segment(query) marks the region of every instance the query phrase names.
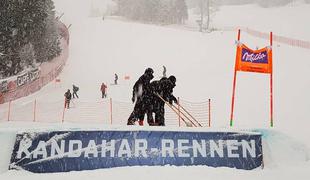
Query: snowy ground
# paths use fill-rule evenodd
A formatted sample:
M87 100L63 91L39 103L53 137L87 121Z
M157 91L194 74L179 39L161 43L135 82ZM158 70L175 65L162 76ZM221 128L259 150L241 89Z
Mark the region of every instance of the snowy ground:
M73 0L57 1L58 8L67 12L65 19L66 23L72 23L70 42L70 57L63 72L60 76L62 86L56 86L52 83L45 87L39 92L15 102L22 104L35 100L53 103L62 102L65 90L71 87L73 82L80 87L80 99L75 103L84 102L93 102L101 100L99 88L101 82L113 83L114 73L120 74L120 86L108 86L108 96L121 101L130 102L132 84L143 72L145 68L152 67L155 71L155 78L159 78L164 64L167 68L167 73L177 76L177 86L174 93L178 96L194 101L212 99L212 125L216 128L228 128L229 121L235 50L234 42L236 37L236 32L224 32L200 33L137 23L108 20L103 21L99 18L88 18L88 13L82 10L89 5L83 1L74 1L75 6L68 8L67 6ZM308 128L310 124L309 117L310 99L308 93L310 89L309 71L310 65L310 51L275 43L274 48L274 100L275 126L270 132L269 125L269 80L267 75L243 73L238 73L237 89L235 109L235 127L239 129L248 128L267 128L263 130L265 142L264 146L265 164L265 170L245 171L225 168L191 167L155 167L121 168L74 173L40 175L24 172L9 171L0 175L0 179L52 179L59 178L63 179L108 178L118 179L131 177L137 179L158 179L158 174L164 179L204 179L208 178L223 179L310 179L309 149L310 145ZM301 19L310 16L310 5L300 5L266 9L252 5L244 6L228 6L221 9L213 22L219 26L247 26L264 32L271 30L276 34L310 41L309 28ZM14 132L18 130L47 128L48 129L79 128L98 128L98 124L90 124L30 123L6 123L4 116L0 116L0 141L6 148L0 149L0 154L9 154L9 147L12 143ZM265 40L257 39L245 34L241 34L241 40L253 48L257 46L262 47L269 44ZM5 163L10 157L1 156L0 171L5 171ZM121 78L129 74L132 80L126 81ZM269 19L261 14L270 14Z

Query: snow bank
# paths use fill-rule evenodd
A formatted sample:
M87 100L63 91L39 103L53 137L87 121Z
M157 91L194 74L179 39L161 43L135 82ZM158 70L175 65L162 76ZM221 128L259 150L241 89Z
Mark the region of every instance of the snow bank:
M11 156L13 149L15 141L16 133L16 131L10 131L0 130L0 142L1 146L0 151L0 173L6 172L8 170L8 166L10 162Z

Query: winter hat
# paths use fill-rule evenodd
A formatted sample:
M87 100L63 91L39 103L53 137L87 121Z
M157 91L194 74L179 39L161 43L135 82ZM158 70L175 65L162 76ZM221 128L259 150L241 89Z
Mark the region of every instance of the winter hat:
M148 68L145 70L145 74L153 74L154 72L152 68Z
M174 85L176 82L176 77L172 75L168 78Z

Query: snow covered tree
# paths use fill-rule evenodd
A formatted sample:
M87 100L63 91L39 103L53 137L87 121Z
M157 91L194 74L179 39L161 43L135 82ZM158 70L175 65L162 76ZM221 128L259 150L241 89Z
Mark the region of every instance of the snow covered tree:
M269 7L282 6L287 4L293 1L294 0L271 0L273 1L267 0L261 0L256 2L261 6L266 8Z
M187 7L185 0L115 0L118 6L118 15L123 16L130 19L147 22L156 23L169 24L173 24L182 23L188 18Z
M218 11L218 2L215 0L197 0L192 2L191 7L195 8L194 14L195 13L200 16L200 19L197 19L197 22L200 27L200 28L201 33L204 29L210 30L210 25L212 21L212 17L214 16L216 11Z
M55 19L54 5L52 0L1 0L0 5L0 51L2 55L0 57L0 73L2 77L10 76L18 74L21 71L28 66L34 66L36 62L43 62L48 61L59 55L61 51L59 44L59 34L56 20Z

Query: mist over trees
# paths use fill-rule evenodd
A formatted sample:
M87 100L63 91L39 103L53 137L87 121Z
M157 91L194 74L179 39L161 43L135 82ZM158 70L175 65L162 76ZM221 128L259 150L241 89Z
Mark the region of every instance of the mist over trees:
M0 78L2 78L15 75L27 68L34 67L39 63L49 61L60 54L61 50L59 46L59 35L57 23L58 23L55 18L54 4L52 0L2 0L0 2Z
M273 7L282 6L286 5L290 3L294 3L299 0L218 0L218 3L222 5L232 5L249 4L257 4L262 7L268 8L269 7ZM306 3L310 3L310 0L305 0Z
M188 19L188 9L185 0L114 0L117 5L117 15L118 15L134 20L154 23L169 24L180 24L184 23L184 21Z
M214 1L216 5L236 5L253 4L257 4L262 7L268 8L269 7L283 6L288 4L297 2L299 0L217 0L215 1ZM187 3L189 8L191 8L199 6L200 3L208 0L186 0ZM310 0L304 0L305 3L310 3Z

